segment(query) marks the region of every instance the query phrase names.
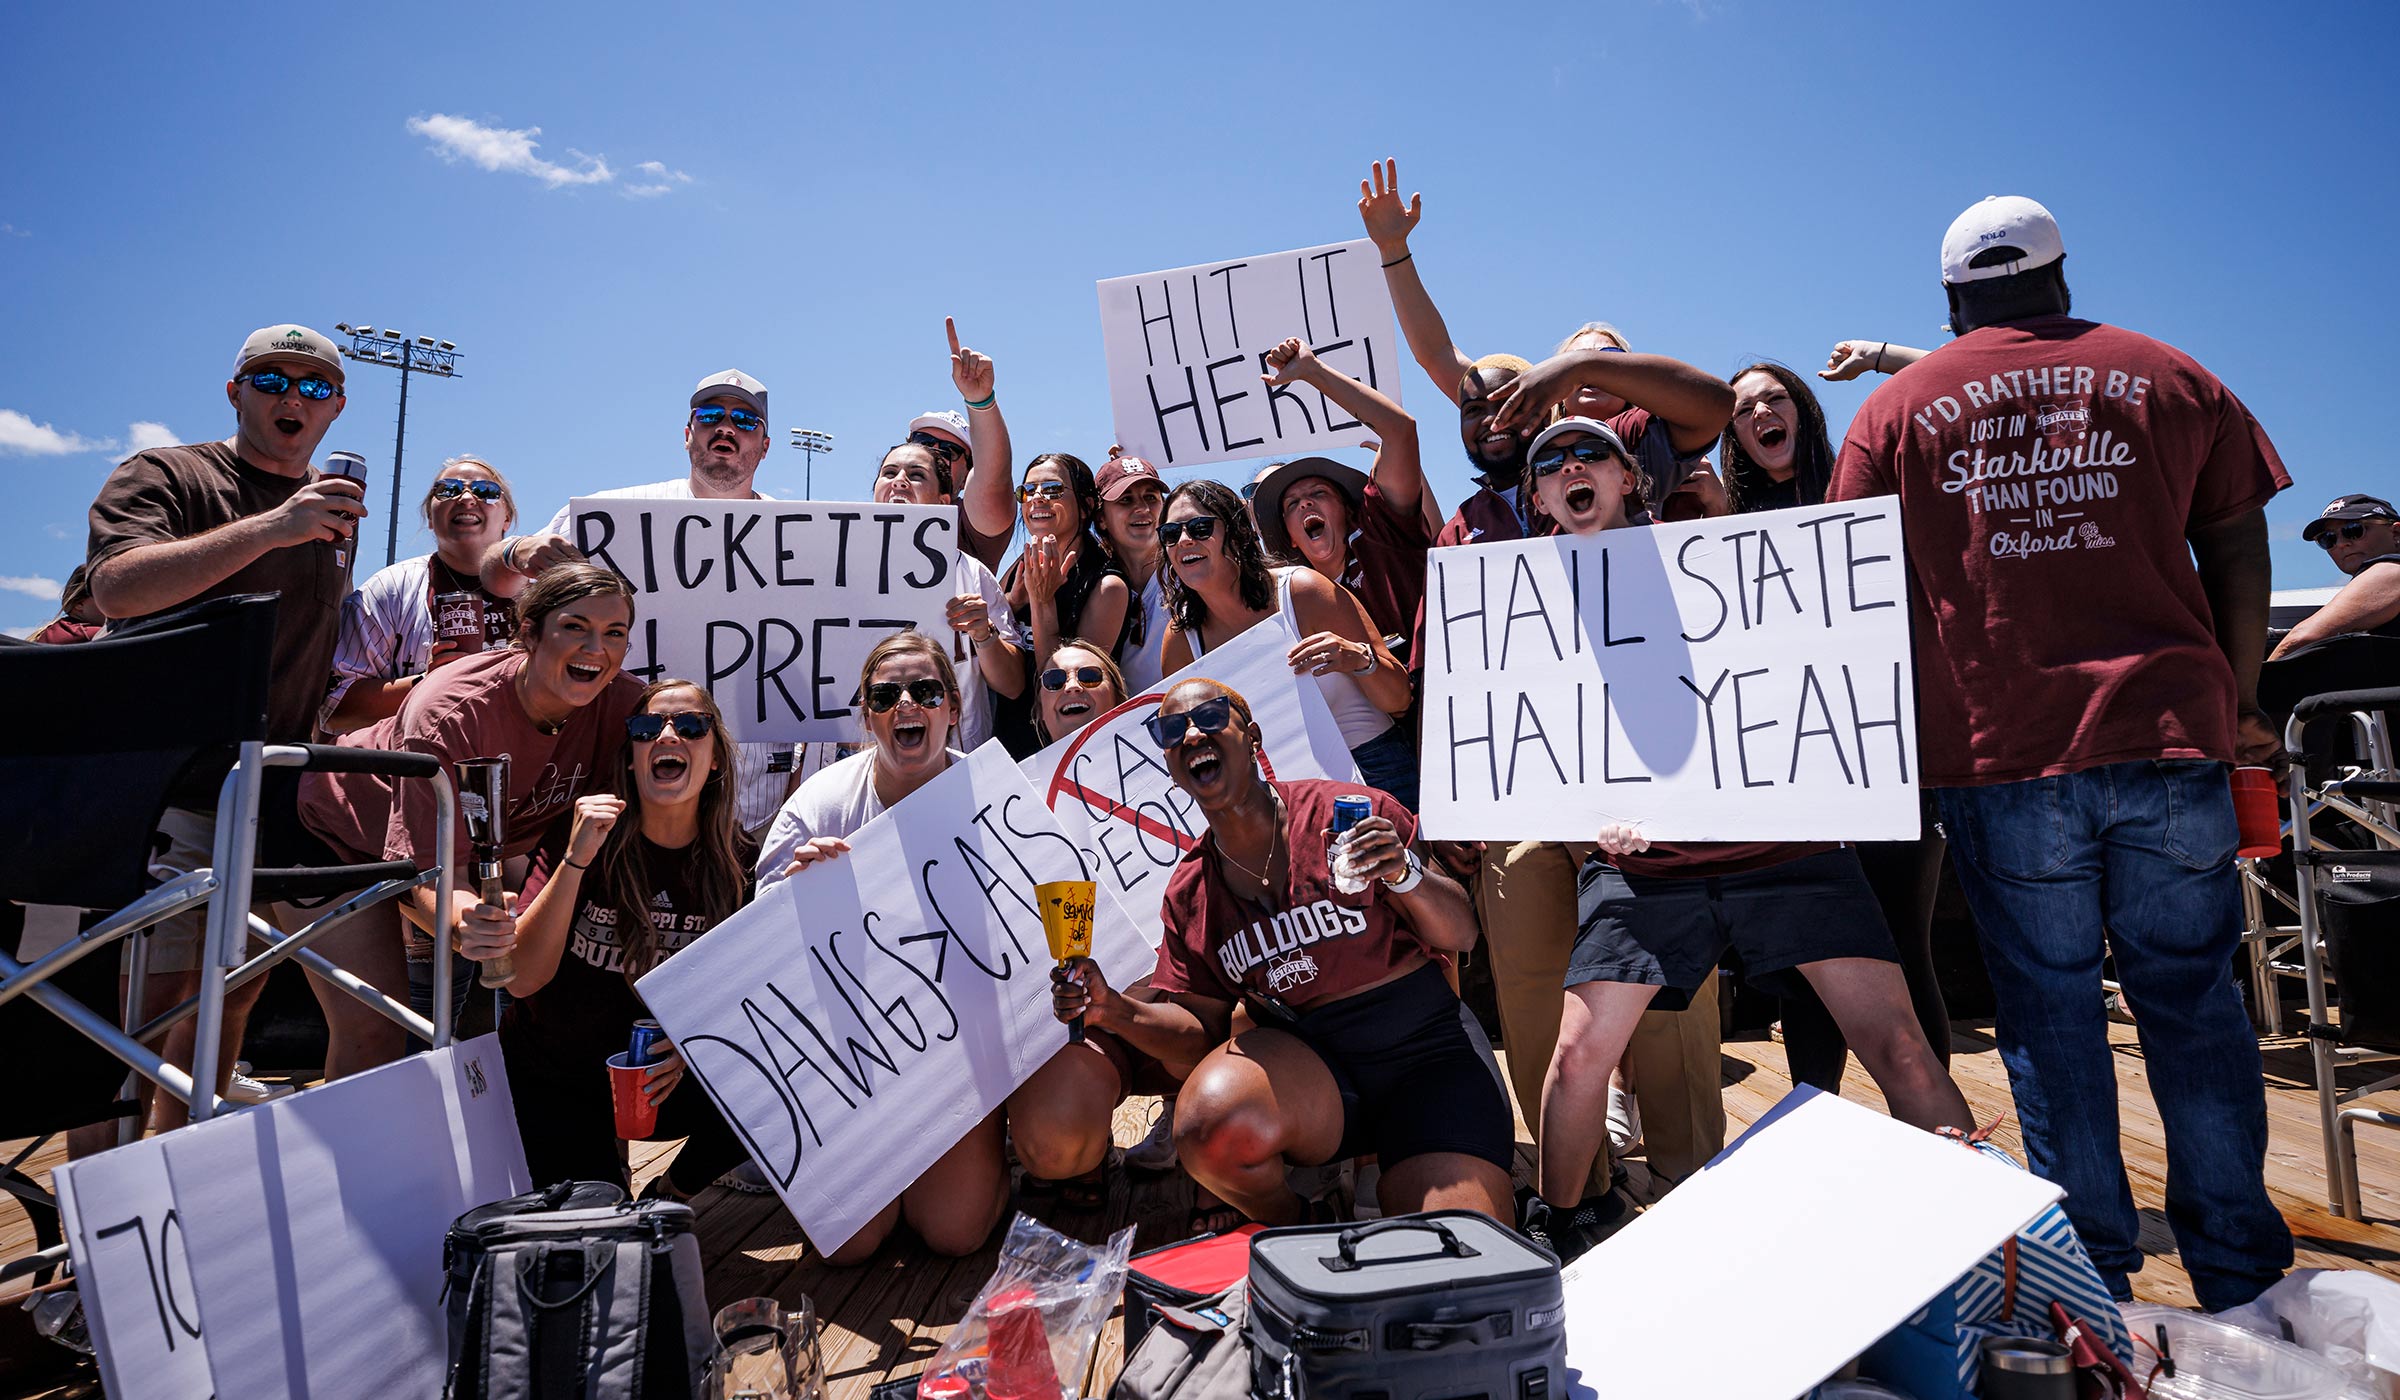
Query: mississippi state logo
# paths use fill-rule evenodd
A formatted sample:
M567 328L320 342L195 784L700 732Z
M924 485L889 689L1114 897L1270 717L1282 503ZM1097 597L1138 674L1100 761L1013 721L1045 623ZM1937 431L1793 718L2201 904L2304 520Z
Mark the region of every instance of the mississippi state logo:
M2054 403L2038 404L2035 422L2036 431L2045 438L2078 437L2088 432L2090 427L2090 413L2085 400L2077 399Z

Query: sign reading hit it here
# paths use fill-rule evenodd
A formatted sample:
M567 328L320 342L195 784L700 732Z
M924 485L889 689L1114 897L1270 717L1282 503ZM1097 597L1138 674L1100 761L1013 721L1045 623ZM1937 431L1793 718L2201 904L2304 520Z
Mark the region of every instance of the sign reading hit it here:
M1098 290L1116 436L1129 452L1166 467L1270 456L1289 456L1362 442L1364 427L1310 386L1269 387L1261 381L1265 354L1286 337L1299 337L1327 365L1400 399L1395 317L1373 244L1358 240L1099 281Z

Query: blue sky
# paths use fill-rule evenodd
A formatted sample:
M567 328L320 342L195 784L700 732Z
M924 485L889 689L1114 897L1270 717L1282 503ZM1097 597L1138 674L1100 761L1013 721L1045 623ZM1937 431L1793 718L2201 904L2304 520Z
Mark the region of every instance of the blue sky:
M411 388L407 469L412 498L440 457L471 449L498 461L537 520L573 491L679 475L684 399L700 376L736 364L771 386L777 426L832 431L839 451L816 465L816 495L843 495L915 411L951 404L942 319L993 356L1020 455L1057 448L1099 461L1111 439L1095 279L1357 236L1356 182L1384 154L1427 202L1418 259L1462 346L1539 355L1586 318L1720 373L1762 354L1812 369L1842 336L1938 342L1938 236L1957 210L1988 192L2033 194L2060 217L2079 309L2186 348L2242 394L2278 443L2299 485L2272 506L2279 588L2337 581L2298 526L2337 491L2400 487L2348 382L2382 383L2399 168L2391 6L1765 4L1734 0L1611 0L1577 6L1172 7L422 6L249 11L167 5L11 7L0 31L0 429L0 627L44 621L41 587L79 562L89 497L126 446L227 434L222 385L243 334L268 322L362 320L457 341L466 377ZM360 369L328 446L360 450L388 483L397 375ZM1464 488L1453 414L1412 366L1402 381L1446 504ZM799 495L802 458L778 445L760 484ZM1825 391L1836 437L1870 384Z

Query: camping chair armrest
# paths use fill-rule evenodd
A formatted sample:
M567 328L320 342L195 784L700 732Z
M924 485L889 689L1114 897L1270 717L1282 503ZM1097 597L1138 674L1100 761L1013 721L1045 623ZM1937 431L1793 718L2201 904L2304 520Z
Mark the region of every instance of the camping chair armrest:
M269 766L298 768L315 772L371 774L389 777L430 778L443 772L440 758L416 752L315 744L277 744L268 749L266 760Z
M2305 720L2330 711L2348 711L2400 707L2400 688L2376 689L2329 692L2305 697L2293 707L2294 720Z

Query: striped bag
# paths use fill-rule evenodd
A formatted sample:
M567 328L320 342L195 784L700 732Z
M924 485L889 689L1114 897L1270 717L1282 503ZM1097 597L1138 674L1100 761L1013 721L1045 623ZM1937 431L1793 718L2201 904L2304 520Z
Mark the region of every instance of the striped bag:
M2088 1328L2092 1339L2123 1359L2133 1354L2132 1343L2120 1313L2061 1207L2053 1204L1931 1301L1926 1308L1869 1349L1860 1360L1860 1373L1924 1400L1972 1400L1978 1390L1981 1346L1986 1337L2005 1336L2060 1340L2050 1312L2054 1302ZM1977 1134L1967 1140L1977 1149L2016 1167L2015 1159Z

